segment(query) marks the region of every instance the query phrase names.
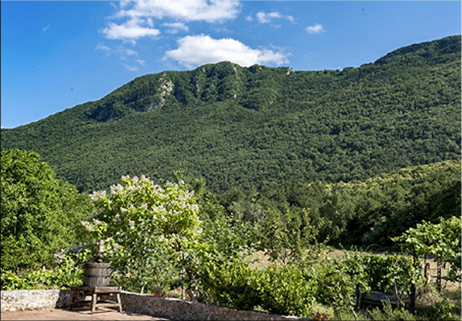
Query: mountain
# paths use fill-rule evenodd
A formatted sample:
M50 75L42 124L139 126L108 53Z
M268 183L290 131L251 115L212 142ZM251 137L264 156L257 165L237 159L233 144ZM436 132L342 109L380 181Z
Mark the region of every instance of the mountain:
M375 62L341 70L295 71L289 68L272 68L256 65L245 68L229 62L201 66L191 71L168 71L136 78L100 100L79 105L34 123L11 129L1 129L1 149L24 149L38 152L60 177L75 185L81 191L106 189L123 175L145 175L153 179L170 178L172 171L182 170L188 178L204 178L211 189L220 192L236 187L253 188L276 186L285 181L322 181L333 182L363 179L404 167L427 164L460 158L461 60L461 36L453 36L438 40L413 45L393 51Z

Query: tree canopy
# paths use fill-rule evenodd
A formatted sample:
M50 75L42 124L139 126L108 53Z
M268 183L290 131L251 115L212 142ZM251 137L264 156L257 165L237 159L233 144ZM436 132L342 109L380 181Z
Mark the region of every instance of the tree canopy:
M31 151L11 150L1 152L1 245L1 268L6 270L20 268L34 268L53 265L54 261L53 255L63 248L85 241L80 221L88 217L92 211L92 205L88 195L78 193L77 189L72 185L55 178L55 174L48 164L41 161L38 154Z

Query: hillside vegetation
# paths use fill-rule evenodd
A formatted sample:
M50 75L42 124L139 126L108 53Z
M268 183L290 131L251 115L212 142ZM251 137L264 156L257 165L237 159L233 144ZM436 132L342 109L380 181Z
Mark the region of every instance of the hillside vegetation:
M460 53L460 35L398 49L373 62L357 68L319 71L293 71L289 68L270 68L256 65L246 68L227 62L203 66L191 71L174 72L169 71L137 78L98 101L86 103L56 114L40 121L12 129L1 129L2 149L22 149L38 152L60 177L75 185L80 192L106 189L123 175L145 175L153 179L168 178L174 170L182 170L187 177L204 178L208 187L217 192L228 191L236 187L245 189L276 188L286 181L299 182L323 181L333 183L341 181L362 180L400 168L458 159L460 155L461 58Z
M0 285L2 290L46 288L52 287L63 289L82 284L84 276L83 263L96 259L97 251L105 262L111 264L111 282L127 290L163 296L173 293L206 303L217 304L239 310L259 310L278 314L299 316L316 320L338 319L359 320L460 320L460 238L460 161L449 161L406 168L365 180L334 183L286 183L274 190L263 188L259 191L234 191L218 195L205 188L203 180L197 180L193 187L181 180L181 173L176 173L176 182L155 182L146 177L122 177L118 185L111 185L110 192L78 193L72 185L55 179L53 171L35 153L9 150L1 154L1 173L2 219L7 218L7 224L2 224L2 261ZM371 241L386 245L396 241L402 251L398 254L371 255L365 252L348 251L341 257L329 255L329 248L322 244L329 240L364 246ZM389 302L381 309L368 310L363 305L372 290L398 295L398 307L393 310ZM434 286L427 281L419 257L425 262L430 258L446 271ZM263 268L252 268L248 259L257 255L257 249L265 254L272 264ZM448 281L456 287L447 288Z
M264 188L258 191L244 191L236 189L221 195L220 200L228 215L240 221L246 222L263 232L256 238L256 242L262 240L263 249L274 248L288 248L290 245L304 247L304 239L320 242L328 241L332 244L353 245L365 247L375 243L384 246L392 245L391 237L399 236L410 227L414 227L423 220L435 223L441 218L459 217L461 210L461 161L447 161L428 165L422 165L398 170L361 181L330 183L315 182L305 183L286 182L276 189ZM313 227L317 228L317 233L313 233Z

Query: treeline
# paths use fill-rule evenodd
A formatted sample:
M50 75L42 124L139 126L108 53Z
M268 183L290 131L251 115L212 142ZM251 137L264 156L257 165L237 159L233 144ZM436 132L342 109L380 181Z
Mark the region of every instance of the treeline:
M317 182L303 183L287 182L276 189L265 188L259 191L245 191L238 189L222 194L219 199L229 216L255 227L257 231L267 231L272 230L271 234L263 232L257 237L266 245L278 238L282 239L291 237L308 238L316 236L315 241L348 246L354 245L365 248L373 243L385 247L393 243L390 238L398 236L408 229L415 226L423 220L437 224L440 217L445 218L461 215L461 161L448 161L424 166L411 167L361 181L330 183ZM307 240L299 239L300 245ZM295 240L286 240L287 245ZM313 231L319 234L314 235Z
M389 54L372 64L332 71L293 71L289 68L269 68L258 65L246 68L227 62L203 66L192 71L168 72L137 78L100 100L77 106L32 124L12 129L2 129L2 149L19 149L37 151L61 178L73 184L80 192L106 189L123 175L145 175L155 179L164 178L174 170L181 170L190 177L202 177L213 191L223 193L237 187L245 189L275 189L285 182L340 181L364 180L396 169L457 159L460 155L460 107L461 103L460 60L460 35L402 48Z

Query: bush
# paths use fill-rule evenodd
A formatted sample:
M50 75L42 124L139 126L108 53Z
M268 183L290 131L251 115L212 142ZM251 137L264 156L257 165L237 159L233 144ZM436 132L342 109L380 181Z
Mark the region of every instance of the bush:
M210 302L240 310L252 310L257 306L262 305L262 300L257 287L259 275L259 271L251 269L246 262L240 259L235 259L228 264L218 265L213 262L209 262L205 267L206 273L203 274L203 288L206 292Z
M1 277L1 290L10 290L33 289L45 288L66 289L70 288L71 286L80 285L83 283L83 269L82 262L86 261L87 257L90 252L86 250L76 252L70 249L67 251L63 251L57 255L58 264L53 270L41 269L31 272L14 273L10 271L6 271L2 270Z
M304 316L308 316L310 306L315 300L315 283L311 280L306 278L303 271L292 265L281 266L273 265L263 271L259 271L259 276L256 280L255 286L258 294L261 298L263 308L273 313Z

